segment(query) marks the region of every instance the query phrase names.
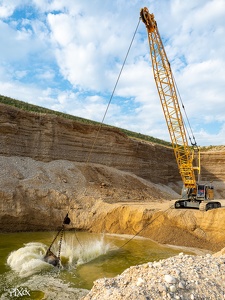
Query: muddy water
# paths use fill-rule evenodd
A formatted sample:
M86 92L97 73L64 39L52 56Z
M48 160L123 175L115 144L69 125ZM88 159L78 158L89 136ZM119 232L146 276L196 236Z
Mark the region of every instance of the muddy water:
M69 299L80 299L83 294L80 289L91 289L94 280L105 277L113 277L121 273L127 268L133 265L140 264L150 261L155 261L175 255L181 251L159 245L147 239L141 238L135 238L126 244L130 237L124 236L84 233L86 232L66 232L63 239L61 254L62 267L58 269L44 262L43 258L47 249L54 238L56 233L44 232L34 232L30 233L20 233L0 234L0 299L62 299L67 297ZM52 247L53 253L58 254L58 241Z

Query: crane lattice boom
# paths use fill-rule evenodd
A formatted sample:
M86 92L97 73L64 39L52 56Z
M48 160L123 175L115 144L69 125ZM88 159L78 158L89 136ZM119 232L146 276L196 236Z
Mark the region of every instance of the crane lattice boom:
M170 65L158 30L154 15L149 13L148 9L146 7L141 10L141 20L145 23L147 30L150 49L150 53L155 81L163 110L170 136L175 155L184 186L188 188L196 188L196 182L193 164L194 155L193 150L189 147L179 103ZM200 171L199 167L196 168Z

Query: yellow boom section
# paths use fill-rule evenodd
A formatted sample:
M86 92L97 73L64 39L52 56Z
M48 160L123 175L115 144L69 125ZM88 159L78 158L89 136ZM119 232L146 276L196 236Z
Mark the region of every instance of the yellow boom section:
M196 182L193 165L194 154L192 149L188 145L186 133L182 116L172 73L168 59L162 42L158 30L156 21L154 19L154 15L149 13L148 9L146 7L141 10L140 15L142 20L146 26L149 41L150 51L154 76L157 88L164 114L168 128L177 163L184 186L188 188L196 188Z

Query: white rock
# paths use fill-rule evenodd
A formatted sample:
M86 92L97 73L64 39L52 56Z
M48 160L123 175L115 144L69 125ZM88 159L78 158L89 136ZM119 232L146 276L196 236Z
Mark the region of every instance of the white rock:
M159 284L158 288L159 292L162 292L160 293L165 292L167 291L165 290L167 290L165 285L161 284Z
M141 286L145 281L141 278L138 278L136 284L137 286Z
M153 266L157 268L160 268L161 267L161 263L159 262L154 262L154 265Z
M176 290L176 289L175 285L171 285L170 287L170 291L174 293Z
M181 281L180 283L179 281L178 287L181 289L185 289L185 283Z
M168 274L167 273L164 277L165 281L170 284L176 283L176 278Z
M178 277L181 273L180 269L176 269L176 275L178 275Z

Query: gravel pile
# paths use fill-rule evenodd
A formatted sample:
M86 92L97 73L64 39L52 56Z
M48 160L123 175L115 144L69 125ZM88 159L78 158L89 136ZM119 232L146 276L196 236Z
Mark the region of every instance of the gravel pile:
M125 299L134 300L179 299L195 299L216 300L225 299L225 256L215 257L209 254L202 256L187 255L180 253L179 255L163 260L156 262L151 262L138 266L131 267L115 278L106 278L95 281L93 288L82 300L99 300L110 299L114 300Z

